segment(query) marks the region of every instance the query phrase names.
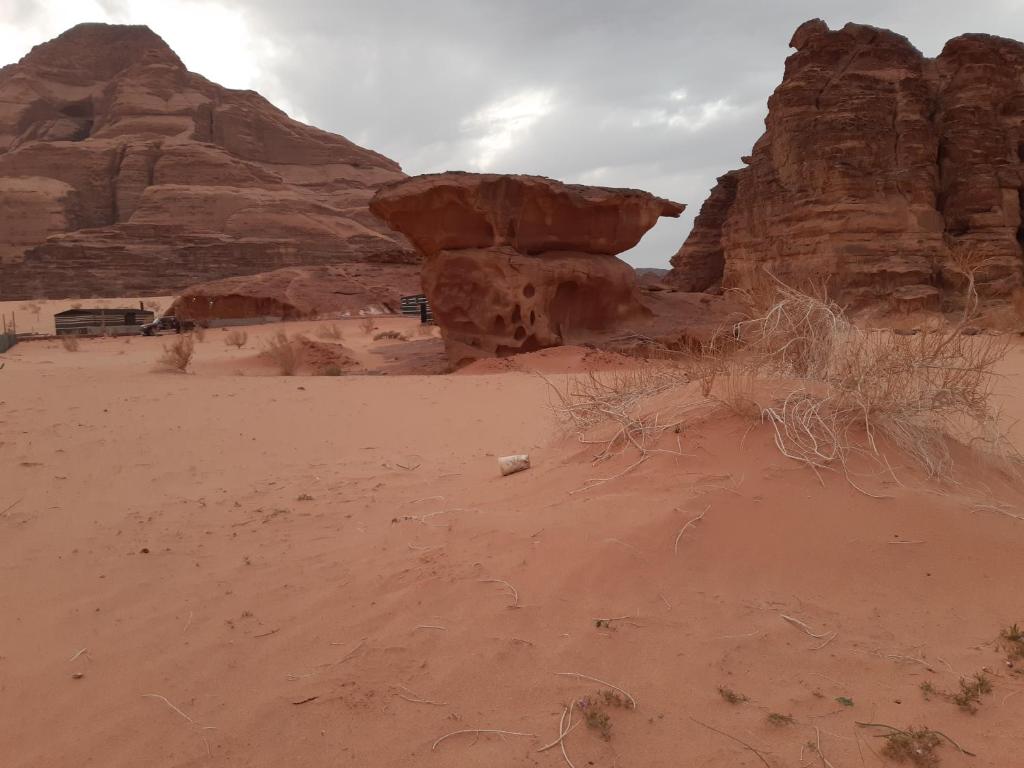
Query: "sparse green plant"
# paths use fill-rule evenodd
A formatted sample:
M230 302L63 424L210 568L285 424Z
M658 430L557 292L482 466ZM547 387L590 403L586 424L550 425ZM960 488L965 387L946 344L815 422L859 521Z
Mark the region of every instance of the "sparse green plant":
M749 701L749 697L734 691L728 687L720 686L718 691L722 698L727 702L734 705L747 702Z
M970 679L961 678L959 682L959 691L951 695L951 701L964 710L972 714L976 712L983 696L992 692L991 680L983 673L976 673Z
M248 340L248 336L246 332L235 328L227 333L224 338L224 343L229 346L234 346L239 349L245 346Z
M1008 656L1008 660L1012 662L1019 659L1024 659L1024 632L1016 622L1012 625L1002 630L1000 636L1001 642Z
M182 372L186 372L192 360L194 352L194 341L191 334L177 336L175 340L168 345L163 345L163 352L157 362L158 366L166 370L176 370Z
M372 316L365 316L360 321L359 325L364 334L368 336L373 333L376 327Z
M796 722L792 716L776 712L771 712L766 717L766 721L773 726L780 727L792 725Z
M393 330L388 330L377 333L373 336L374 341L389 340L396 340L407 341L408 337L400 332Z
M840 696L835 698L836 702L845 707L850 707L854 706L854 702L852 698L845 696Z
M79 349L80 340L73 336L63 335L60 338L61 345L65 351L72 352L77 352Z
M939 757L934 753L941 744L942 740L938 733L925 727L917 728L912 727L905 731L895 730L883 736L886 742L881 752L886 756L899 763L910 763L917 768L934 768L939 765Z
M336 364L330 363L319 370L319 375L326 376L341 376L343 372L341 368Z
M930 701L931 697L939 695L939 692L931 681L926 681L921 683L919 687L925 699Z
M279 331L269 340L264 344L263 354L271 360L279 370L282 375L289 376L295 375L303 363L304 355L300 338L289 338L283 331Z
M631 707L630 702L617 691L602 689L594 695L589 695L577 701L576 705L588 727L596 730L603 740L610 741L612 733L612 721L607 711L609 707L627 709Z
M334 340L339 340L343 339L343 333L340 326L336 323L332 323L321 325L317 330L316 335L320 338Z
M302 493L297 497L297 501L312 501L313 497L307 493Z

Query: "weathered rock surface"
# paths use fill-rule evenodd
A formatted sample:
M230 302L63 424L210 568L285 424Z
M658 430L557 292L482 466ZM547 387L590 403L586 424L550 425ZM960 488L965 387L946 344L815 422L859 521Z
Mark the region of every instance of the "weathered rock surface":
M707 200L688 239L674 259L670 281L685 289L704 290L721 282L727 287L746 287L761 267L790 282L829 280L836 296L853 305L887 301L898 307L904 297L914 305L938 296L947 300L961 295L963 280L955 261L965 258L985 264L978 272L979 290L985 297L1007 297L1022 279L1021 197L1024 147L1024 44L986 35L964 35L949 42L935 60L924 57L905 38L886 30L851 23L833 32L819 19L801 25L790 43L797 51L787 59L783 81L769 100L766 128L743 168L723 175Z
M405 241L368 213L367 204L379 185L405 177L397 163L340 137L294 121L254 92L227 90L187 70L169 47L146 27L83 24L34 49L19 62L0 70L0 299L171 292L198 281L266 271L285 266L367 261L416 263L419 259Z
M581 340L587 333L607 330L630 318L645 315L632 268L614 255L633 247L660 216L678 217L685 206L635 190L566 185L543 177L488 174L446 173L415 177L383 187L372 200L369 209L407 236L424 255L423 285L453 364L459 366L481 357L510 355Z
M167 313L198 320L273 317L292 319L325 315L371 313L399 313L401 296L421 293L419 265L352 263L332 266L292 267L254 275L233 277L184 288Z

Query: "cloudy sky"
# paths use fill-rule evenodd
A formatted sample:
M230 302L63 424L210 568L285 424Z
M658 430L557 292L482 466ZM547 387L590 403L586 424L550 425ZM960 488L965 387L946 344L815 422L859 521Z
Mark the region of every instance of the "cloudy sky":
M542 174L570 182L641 188L690 205L680 221L663 220L626 259L638 266L664 266L683 240L715 177L736 166L762 131L767 97L779 82L792 31L807 18L822 17L833 29L851 20L887 27L904 34L927 55L936 55L946 40L964 32L985 32L1024 40L1024 0L859 0L855 2L786 0L127 0L0 0L0 65L19 59L29 48L82 21L148 24L172 46L190 69L228 87L255 89L298 119L338 133L397 160L409 174L458 169Z

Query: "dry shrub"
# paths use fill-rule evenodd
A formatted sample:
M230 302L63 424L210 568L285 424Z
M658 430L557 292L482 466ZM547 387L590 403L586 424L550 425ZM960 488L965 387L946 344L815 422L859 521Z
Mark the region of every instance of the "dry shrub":
M289 376L295 375L304 362L304 354L301 339L297 337L289 338L283 331L279 331L264 345L263 354L271 360L278 369L282 375Z
M383 331L374 335L373 339L374 341L389 340L394 340L407 341L408 337L400 332L392 330Z
M365 335L369 336L376 328L373 317L367 316L360 320L359 326Z
M945 475L951 468L950 440L1007 456L1013 451L999 428L1000 417L992 401L995 367L1008 351L1007 339L993 336L964 336L962 323L937 332L907 336L857 329L845 318L840 307L827 299L807 295L778 282L776 301L766 313L741 324L740 337L747 368L758 376L795 380L787 394L761 412L774 428L777 447L783 454L819 469L837 462L845 468L853 454L865 454L885 463L877 437L885 437L919 462L933 476Z
M854 485L847 468L854 457L865 456L891 472L883 447L893 444L914 459L933 477L948 475L953 466L951 446L957 444L1001 461L1003 466L1017 471L1022 459L1008 441L992 396L996 367L1009 350L1006 337L962 334L966 320L941 330L909 336L858 329L847 320L841 308L825 296L796 290L772 278L774 295L762 289L750 300L750 318L718 334L682 367L666 363L615 374L569 377L561 387L548 382L557 397L555 411L579 429L581 442L603 446L594 461L602 461L631 448L640 456L625 472L647 459L667 429L677 430L699 410L712 405L770 423L778 451L817 470L838 467ZM688 380L699 383L701 398L661 394L682 387ZM592 427L610 422L615 430L609 439L591 440L585 436Z
M60 338L61 345L65 351L72 352L77 352L79 349L80 340L72 336L62 335Z
M343 340L343 333L340 327L337 323L329 323L331 324L322 325L318 328L316 334L319 338L333 340Z
M186 372L192 360L194 353L194 340L191 334L178 336L168 345L163 345L163 352L157 361L158 367L167 370L174 370Z
M585 490L624 474L658 453L680 454L681 450L660 449L655 446L663 434L670 431L678 433L694 411L707 407L708 401L679 402L662 409L649 401L687 383L687 375L680 367L666 364L648 364L635 369L568 376L560 385L538 373L548 385L552 397L550 404L556 415L576 429L581 443L600 447L592 461L596 465L621 454L631 448L637 450L638 458L623 471L613 476L589 480L580 490ZM587 436L592 429L608 423L612 425L611 435L593 439Z
M235 329L230 331L225 335L224 340L225 345L234 346L239 349L245 346L248 340L247 332L237 329Z
M432 337L434 334L433 330L434 326L428 323L421 323L417 328L417 335L423 337ZM1024 317L1024 299L1022 299L1022 317Z

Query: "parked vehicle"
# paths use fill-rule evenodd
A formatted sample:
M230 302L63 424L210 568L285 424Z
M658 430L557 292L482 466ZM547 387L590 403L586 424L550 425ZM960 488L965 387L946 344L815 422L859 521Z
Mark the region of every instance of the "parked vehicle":
M193 330L196 322L186 319L180 321L173 315L165 315L152 322L140 326L140 331L142 335L151 336L158 335L162 332L169 331L173 331L179 334Z

